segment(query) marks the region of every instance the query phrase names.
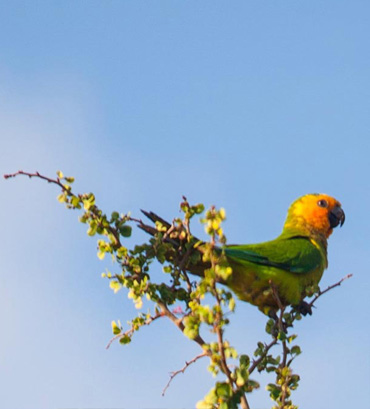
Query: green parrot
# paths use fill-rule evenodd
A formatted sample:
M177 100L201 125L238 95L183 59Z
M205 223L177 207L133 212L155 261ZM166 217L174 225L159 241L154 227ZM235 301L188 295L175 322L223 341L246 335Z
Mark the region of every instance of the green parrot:
M234 245L227 245L217 251L223 251L228 265L232 268L232 272L228 279L224 282L240 299L256 306L264 313L270 316L274 316L279 308L276 295L272 290L273 285L282 305L290 305L298 307L303 314L311 313L309 306L303 300L306 294L306 287L318 285L325 269L328 267L327 252L327 240L335 227L344 223L345 215L340 203L336 199L324 194L308 194L297 199L290 207L282 232L276 239L258 244ZM187 265L188 272L201 276L207 266L201 261L196 265ZM150 211L143 213L155 222L160 221L162 225L169 227L171 225ZM156 231L152 227L142 225L143 229L151 234ZM201 251L201 246L194 250Z

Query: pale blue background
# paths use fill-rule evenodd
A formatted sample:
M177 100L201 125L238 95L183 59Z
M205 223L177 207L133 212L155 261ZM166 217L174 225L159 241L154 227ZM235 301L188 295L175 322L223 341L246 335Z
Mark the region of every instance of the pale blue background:
M95 191L99 204L106 210L132 211L138 217L140 208L155 210L169 219L177 215L182 193L194 202L226 207L228 218L225 229L230 242L241 243L269 240L280 233L288 206L296 197L309 192L327 192L341 201L348 217L345 225L331 236L329 250L330 266L322 281L324 287L353 272L353 278L320 300L313 316L296 325L303 354L293 366L303 377L293 400L303 409L365 409L369 407L369 295L370 291L369 268L370 192L369 187L370 5L368 1L211 0L103 1L1 1L0 6L0 174L22 169L54 175L58 168L77 178L77 191ZM1 182L2 231L0 279L0 409L65 408L190 409L209 389L213 381L203 360L175 380L163 399L161 393L170 372L200 352L170 323L162 320L143 330L127 348L116 344L107 352L104 348L111 336L110 321L120 319L124 323L135 312L124 291L114 295L100 275L111 262L97 260L95 239L87 238L84 226L77 223L77 212L66 211L55 199L59 190L37 180L20 179ZM264 339L264 318L257 309L242 303L238 305L227 335L240 352L250 352L258 339ZM269 409L272 404L263 386L250 398L252 409ZM144 241L144 233L135 233L134 240ZM257 377L263 385L269 380ZM203 237L201 227L195 229Z

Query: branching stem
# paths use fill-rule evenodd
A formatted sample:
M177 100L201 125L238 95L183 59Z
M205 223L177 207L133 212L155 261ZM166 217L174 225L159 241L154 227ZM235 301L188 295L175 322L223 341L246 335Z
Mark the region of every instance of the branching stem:
M258 366L263 360L266 356L271 348L277 344L278 342L277 338L274 338L265 348L264 352L256 361L255 359L249 369L249 373L251 374Z
M327 287L325 290L319 292L313 299L309 304L312 307L319 297L336 287L340 286L342 283L344 281L352 277L354 275L352 274L348 274L336 283Z
M107 237L111 244L111 252L117 251L121 246L119 225L113 217L110 221L96 205L86 206L86 195L75 195L70 188L74 178L64 177L59 171L55 179L44 176L38 172L30 173L20 170L16 173L3 175L5 179L13 178L20 175L41 179L49 183L57 185L62 190L61 201L65 201L68 208L80 208L85 206L85 215L88 220L94 220L94 224L99 226L99 233ZM163 236L162 242L177 243L178 257L173 263L175 267L174 284L173 288L167 287L175 292L177 283L182 279L190 299L192 296L193 286L187 274L188 263L194 249L190 229L190 219L193 213L186 210L190 206L185 197L183 197L184 202L181 206L185 213L185 218L178 227L175 219L172 225L166 222L167 230ZM300 313L297 309L292 308L289 313L289 318L283 318L287 307L281 300L276 285L270 280L271 291L278 307L278 313L275 324L279 332L280 336L273 333L273 339L269 344L265 344L262 352L258 359L254 360L249 369L249 374L265 364L264 360L271 349L281 341L282 347L282 361L276 368L277 373L284 368L289 367L295 356L288 348L286 336L287 330L297 318ZM216 335L218 344L217 367L226 377L233 393L240 393L240 402L242 409L250 409L246 396L245 390L238 386L227 362L226 345L223 328L225 314L222 309L224 299L221 291L216 287L216 279L207 290L211 292L216 300L213 331ZM156 314L147 318L144 322L140 321L140 326L147 326L159 318L164 316L171 320L181 332L185 332L184 320L193 310L179 318L168 308L170 302L160 299L156 301L157 307ZM203 357L207 356L214 359L214 354L199 333L193 340L201 347L203 351L185 364L182 368L171 373L170 378L162 392L163 396L174 378L179 374L185 372L188 367ZM216 243L225 243L219 235L224 236L217 227L212 228L210 247L210 263L214 272L218 263L214 250ZM121 225L128 221L133 222L157 238L156 229L145 225L142 220L126 215L120 219ZM279 408L283 408L287 405L290 393L288 388L289 376L285 376L284 384L280 384L282 391L279 400ZM313 307L316 301L324 294L336 287L340 286L343 281L350 278L353 274L348 274L338 282L317 293L315 297L306 306ZM115 335L106 346L107 350L114 341L123 337L131 337L137 329L132 321L131 327L125 332ZM173 232L180 233L180 239L170 239ZM140 282L140 278L132 274L131 278ZM212 207L213 215L217 215L216 210ZM195 299L200 303L200 298L198 294ZM125 267L125 260L120 263ZM288 354L293 357L288 361ZM143 294L148 290L144 287ZM186 233L185 239L182 233ZM218 222L216 218L216 227ZM212 221L211 217L208 221Z
M127 336L131 337L132 335L136 330L134 327L131 327L130 329L123 333L120 333L114 336L108 343L106 347L106 349L110 349L109 348L114 341L121 338L125 336ZM159 313L147 319L142 325L143 326L147 326L151 324L151 323L159 318L163 317L163 314Z
M34 177L42 179L50 183L58 185L63 191L67 191L69 194L69 191L61 182L59 178L53 179L42 175L38 172L32 173L25 172L21 170L19 170L19 171L12 174L5 174L4 177L6 179L13 178L19 175L29 176L27 177L32 178ZM71 194L74 196L76 195Z
M186 361L184 366L180 369L171 373L170 378L167 384L163 390L162 392L162 396L164 396L166 391L169 387L172 381L178 374L183 373L184 373L187 368L192 364L199 360L199 359L204 357L207 356L207 352L203 352L195 357L189 361Z

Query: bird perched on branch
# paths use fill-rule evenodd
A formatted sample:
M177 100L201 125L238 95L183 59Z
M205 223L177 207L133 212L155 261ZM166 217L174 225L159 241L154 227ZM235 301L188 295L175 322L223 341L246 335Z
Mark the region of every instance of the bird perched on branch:
M265 314L273 316L280 307L272 288L276 291L280 302L284 306L290 305L295 306L304 314L311 313L309 305L303 301L308 287L317 286L328 264L327 255L327 241L333 230L338 225L342 226L345 220L345 215L340 203L334 198L324 194L309 194L299 198L290 206L282 232L276 239L258 244L234 245L227 245L215 250L224 254L227 264L232 268L232 272L226 281L219 280L232 289L239 298L256 306ZM199 264L186 264L186 270L201 277L208 266L200 259ZM171 225L152 212L143 213L154 222L159 223L169 229ZM143 224L139 227L153 235L157 232L155 228ZM175 247L180 245L180 240L171 240ZM192 250L202 252L202 245Z

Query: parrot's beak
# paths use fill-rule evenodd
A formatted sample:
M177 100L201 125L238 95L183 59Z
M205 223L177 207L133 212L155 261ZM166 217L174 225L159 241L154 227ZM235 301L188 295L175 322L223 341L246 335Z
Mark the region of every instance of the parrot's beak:
M335 206L331 211L329 214L329 217L330 227L333 228L337 227L340 224L341 227L344 223L345 219L345 214L343 210L340 206Z

